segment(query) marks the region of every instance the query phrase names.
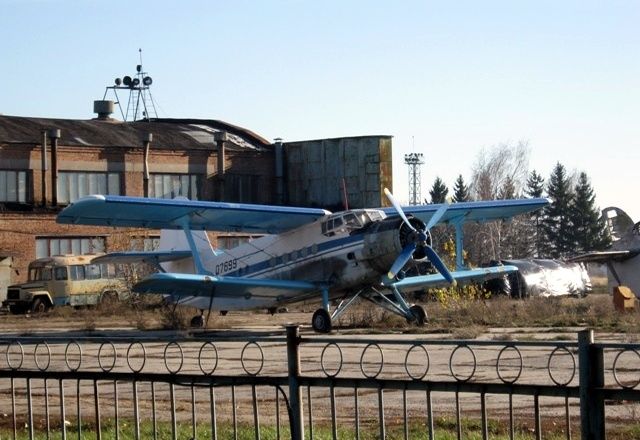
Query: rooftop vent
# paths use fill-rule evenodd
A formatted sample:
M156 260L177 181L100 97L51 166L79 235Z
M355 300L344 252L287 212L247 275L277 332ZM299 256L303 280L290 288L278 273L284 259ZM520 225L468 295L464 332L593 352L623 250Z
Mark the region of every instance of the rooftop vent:
M107 120L111 119L110 117L114 110L114 102L110 100L95 100L94 103L94 111L97 115L97 120Z

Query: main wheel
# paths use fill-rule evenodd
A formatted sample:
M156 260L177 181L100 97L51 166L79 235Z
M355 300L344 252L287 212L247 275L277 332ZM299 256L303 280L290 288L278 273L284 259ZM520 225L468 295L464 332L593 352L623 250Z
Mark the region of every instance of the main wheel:
M203 328L204 326L204 319L203 315L196 315L191 319L190 324L192 328Z
M413 322L415 322L417 326L422 326L426 323L427 319L427 315L426 312L422 306L418 305L414 305L409 308L410 313L414 316Z
M49 305L47 301L42 299L43 298L36 298L33 302L31 308L31 312L34 314L39 314L44 313L49 309Z
M329 333L332 329L332 325L331 318L329 314L326 310L321 308L317 310L313 315L312 320L312 326L314 330L319 333Z

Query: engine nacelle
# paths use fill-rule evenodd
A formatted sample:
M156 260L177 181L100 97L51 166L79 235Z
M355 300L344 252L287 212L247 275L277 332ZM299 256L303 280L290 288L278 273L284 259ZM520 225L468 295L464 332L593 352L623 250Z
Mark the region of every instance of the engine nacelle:
M399 218L390 218L372 224L365 233L363 252L363 256L371 266L375 270L382 274L386 274L405 246L411 243L415 242L414 232ZM412 261L416 262L424 260L426 256L423 243L418 245L412 256ZM414 228L421 231L425 231L425 224L421 220L414 217L408 217L409 221ZM427 237L426 244L431 245L431 237L427 231Z

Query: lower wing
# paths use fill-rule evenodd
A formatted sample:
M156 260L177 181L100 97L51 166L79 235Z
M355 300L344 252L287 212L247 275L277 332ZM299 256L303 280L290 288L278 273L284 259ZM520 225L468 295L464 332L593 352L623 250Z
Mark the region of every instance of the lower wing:
M258 279L231 277L221 277L194 274L172 273L157 273L151 275L135 285L132 290L137 293L149 293L170 295L174 298L189 297L212 297L240 298L246 300L254 298L268 298L279 301L289 300L298 295L302 296L318 290L318 286L312 283L303 281L264 279Z
M462 283L472 281L476 281L480 282L499 277L509 273L518 271L517 267L506 265L504 266L499 266L475 269L451 272L452 276L457 282ZM387 286L396 288L400 291L413 291L419 289L451 285L440 273L436 274L426 275L420 276L408 277L401 280L385 283Z

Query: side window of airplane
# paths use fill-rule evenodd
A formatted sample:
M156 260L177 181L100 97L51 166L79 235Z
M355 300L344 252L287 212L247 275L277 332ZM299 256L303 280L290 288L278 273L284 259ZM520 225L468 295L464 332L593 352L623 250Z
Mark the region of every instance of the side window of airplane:
M305 258L306 257L308 252L308 248L305 247L300 250L300 254L301 258Z
M273 256L270 259L269 263L271 268L275 267L277 263L277 257Z
M282 257L282 263L284 264L288 263L289 258L289 254L283 254Z
M312 254L316 254L318 251L318 246L315 242L311 247L311 252Z

